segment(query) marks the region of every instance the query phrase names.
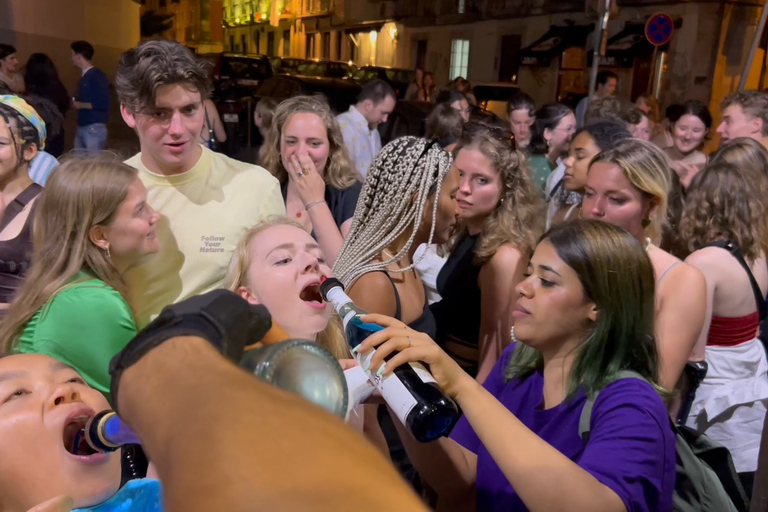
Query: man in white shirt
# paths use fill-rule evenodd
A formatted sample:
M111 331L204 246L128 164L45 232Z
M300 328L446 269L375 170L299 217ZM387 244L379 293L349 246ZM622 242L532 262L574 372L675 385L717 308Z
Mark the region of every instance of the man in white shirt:
M356 104L351 106L347 112L339 115L338 120L346 149L355 168L364 181L371 163L381 149L381 140L377 129L379 124L386 122L389 114L393 111L396 103L396 95L391 86L382 80L377 79L366 84L362 89Z
M618 85L618 75L612 71L603 70L598 73L596 82L596 89L592 95L591 101L597 100L615 93ZM589 95L580 101L577 106L575 112L578 127L584 127L585 117L589 101Z

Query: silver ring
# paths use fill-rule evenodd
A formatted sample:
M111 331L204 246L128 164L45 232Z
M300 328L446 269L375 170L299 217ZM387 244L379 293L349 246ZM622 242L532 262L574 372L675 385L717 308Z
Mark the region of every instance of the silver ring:
M412 345L412 342L410 336L407 336L408 346L410 349Z

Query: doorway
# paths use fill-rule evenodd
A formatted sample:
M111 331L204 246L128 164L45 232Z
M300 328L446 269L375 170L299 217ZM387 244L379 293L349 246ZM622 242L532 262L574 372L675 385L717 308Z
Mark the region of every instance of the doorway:
M498 78L499 82L517 83L519 67L519 52L521 48L522 35L504 35L501 39L501 47Z

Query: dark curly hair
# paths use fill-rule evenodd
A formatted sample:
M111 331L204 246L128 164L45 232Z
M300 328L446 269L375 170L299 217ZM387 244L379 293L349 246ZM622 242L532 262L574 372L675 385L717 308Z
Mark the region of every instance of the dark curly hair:
M680 227L682 238L687 241L690 250L695 251L716 240L723 239L733 242L747 261L753 262L761 256L766 238L766 220L760 197L750 181L735 165L720 161L708 165L695 176L688 191Z
M175 41L161 40L150 40L142 43L134 48L123 53L118 64L115 82L120 103L133 113L141 113L154 107L158 88L165 85L180 84L189 84L200 93L202 99L207 99L211 91L211 83L209 75L210 63L197 57L187 48Z

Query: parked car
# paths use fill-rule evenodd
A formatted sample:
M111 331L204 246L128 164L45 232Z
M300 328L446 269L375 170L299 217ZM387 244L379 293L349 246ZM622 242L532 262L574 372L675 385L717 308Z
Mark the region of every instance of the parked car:
M222 53L202 55L213 63L212 78L216 91L224 84L253 91L262 82L274 76L272 66L268 57L263 55Z
M294 58L287 58L275 57L271 60L274 72L277 75L297 75L299 66L308 62L306 59Z
M408 135L423 137L425 134L425 122L435 105L431 103L401 100L396 103L395 109L389 114L387 122L380 125L378 129L380 134L382 145L385 145L395 139Z
M256 91L256 99L263 97L271 97L279 102L298 95L306 95L321 94L326 97L331 108L336 115L348 110L350 105L355 103L361 87L354 82L345 80L299 76L276 76L261 84Z
M391 68L379 66L363 66L351 78L362 85L376 79L380 79L388 83L395 90L397 99L403 99L409 85L415 79L415 71L413 70L398 68Z
M488 84L474 85L473 92L480 108L485 111L493 113L502 119L507 119L507 105L512 96L521 90L518 86L510 83L494 83Z
M321 60L312 59L314 60L308 60L297 67L297 75L307 77L330 78L337 78L339 79L352 77L358 69L352 62Z

